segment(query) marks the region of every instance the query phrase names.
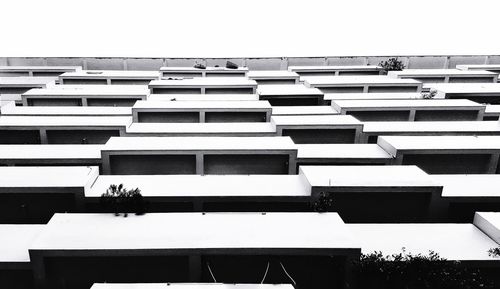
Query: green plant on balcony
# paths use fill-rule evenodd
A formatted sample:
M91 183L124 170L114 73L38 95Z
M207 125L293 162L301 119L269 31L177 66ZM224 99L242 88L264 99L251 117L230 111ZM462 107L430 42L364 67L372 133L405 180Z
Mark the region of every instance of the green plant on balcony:
M375 252L368 254L362 254L360 259L354 263L354 270L358 281L357 288L388 289L468 289L479 288L486 289L495 288L492 282L486 279L480 270L468 266L464 266L458 261L450 261L440 257L438 253L430 250L428 255L407 253L404 247L401 253L390 256L385 256L380 252Z
M324 192L321 192L318 196L316 200L312 203L313 211L321 213L330 211L333 207L333 198L331 195Z
M495 248L490 248L488 251L489 256L497 258L500 258L500 246Z
M116 216L118 216L123 213L123 217L127 217L129 213L135 213L136 215L140 215L145 214L146 209L146 205L142 195L141 194L139 189L137 188L129 190L124 188L123 184L118 185L112 184L106 191L106 192L101 195L100 200L101 205L107 210L114 212Z
M422 92L421 94L423 99L432 99L436 96L437 92L437 90L433 89L432 89L428 92Z
M404 69L405 67L406 66L402 63L404 62L400 60L396 57L397 58L389 58L388 60L382 61L379 64L380 68L381 66L383 70L386 74L389 71L399 71Z

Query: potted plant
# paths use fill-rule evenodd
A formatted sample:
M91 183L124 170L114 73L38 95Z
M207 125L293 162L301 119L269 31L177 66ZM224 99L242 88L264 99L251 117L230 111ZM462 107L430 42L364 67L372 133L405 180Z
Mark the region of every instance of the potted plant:
M102 206L108 211L113 211L117 217L122 213L124 217L128 217L128 213L135 213L136 215L140 215L145 214L146 210L146 204L138 188L133 189L129 190L124 188L123 184L118 185L112 184L106 191L106 192L101 195L100 200Z
M500 246L498 247L489 249L488 252L489 256L497 258L500 257Z
M313 211L321 213L330 211L333 207L333 199L331 195L324 192L321 192L318 196L316 200L312 203Z
M437 90L433 89L432 89L428 92L422 92L421 94L423 99L432 99L436 96L437 92Z
M379 64L379 66L381 66L383 70L382 70L384 74L387 74L388 71L399 71L404 69L406 67L405 66L402 61L396 57L394 58L389 58L389 59L385 61L381 61Z

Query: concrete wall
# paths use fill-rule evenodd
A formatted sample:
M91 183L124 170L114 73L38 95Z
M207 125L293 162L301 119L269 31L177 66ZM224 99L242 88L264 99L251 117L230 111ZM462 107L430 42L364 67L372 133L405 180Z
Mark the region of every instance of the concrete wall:
M119 57L8 57L0 57L0 65L20 66L21 65L47 65L51 66L62 65L81 65L85 69L133 70L157 70L162 66L192 66L197 62L211 66L216 65L224 66L227 60L231 61L241 66L247 66L252 70L275 70L279 69L283 70L292 65L376 65L381 61L394 56L326 56L324 57L276 57L240 58L137 58L131 57L127 58ZM453 68L459 64L500 64L500 55L431 55L427 56L411 55L406 56L398 56L405 64L409 68Z

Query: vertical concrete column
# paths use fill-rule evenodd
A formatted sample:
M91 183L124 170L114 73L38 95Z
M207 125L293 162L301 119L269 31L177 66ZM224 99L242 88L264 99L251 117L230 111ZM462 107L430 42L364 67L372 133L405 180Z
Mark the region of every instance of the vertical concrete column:
M368 141L369 135L368 135L362 131L360 131L360 134L359 134L357 143L365 144L369 142Z
M102 173L105 175L109 175L111 174L110 161L110 155L108 154L102 154L101 152L102 164Z
M403 161L403 155L399 153L398 152L393 160L393 165L402 165Z
M410 58L409 57L405 57L404 64L407 69L409 66Z
M288 70L289 65L288 58L286 57L282 57L281 59L280 70Z
M442 193L442 187L439 187L441 188L431 193L431 197L429 201L428 212L428 221L431 222L441 222L445 221L446 216L448 216L448 203L443 199L441 195Z
M409 112L409 119L407 120L411 121L415 121L416 110L415 109L411 109Z
M362 127L357 127L355 131L355 135L354 142L355 144L362 143L363 137L362 138L363 133L362 131Z
M450 60L450 56L447 56L445 61L444 63L444 67L442 68L446 69L449 68Z
M282 136L283 131L283 127L279 126L275 126L276 132L276 136Z
M359 260L360 256L359 255L353 256L355 255L347 255L345 259L344 272L344 283L342 287L344 289L350 289L357 288L356 278L355 278L354 274L354 270L353 266L355 261Z
M201 255L191 255L190 254L188 264L189 262L189 281L193 283L197 283L201 282L202 275L201 272Z
M205 110L204 112L203 110L199 112L199 122L201 123L205 123Z
M483 107L483 109L478 110L477 116L476 120L478 121L482 121L484 119L485 107Z
M74 197L75 204L75 208L76 212L83 213L85 212L85 198L84 193L85 195L84 189L82 192L76 193L74 194L75 198Z
M199 175L204 175L204 156L202 152L198 152L197 154L196 152L196 174Z
M488 174L495 174L498 166L499 160L499 155L498 153L494 153L493 155L492 153L490 160L488 168Z
M39 130L40 136L40 140L41 144L48 144L48 141L46 129L41 129Z
M296 151L289 154L288 169L288 173L289 175L293 175L297 174L297 151Z
M33 276L35 288L38 289L47 289L46 278L45 266L44 265L43 256L41 256L39 252L29 251L30 257L30 261L33 272Z

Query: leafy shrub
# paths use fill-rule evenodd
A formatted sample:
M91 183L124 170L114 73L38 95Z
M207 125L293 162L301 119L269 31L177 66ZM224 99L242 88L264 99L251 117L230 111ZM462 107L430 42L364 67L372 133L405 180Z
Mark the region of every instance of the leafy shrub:
M140 215L145 214L146 205L144 200L138 188L128 190L123 187L123 184L117 185L119 186L113 184L101 195L100 200L102 206L107 210L113 211L117 217L123 212L125 218L130 213L135 213L136 215Z
M492 248L488 250L488 252L489 256L494 257L500 257L500 247L495 247L497 248Z
M492 282L485 280L479 269L473 269L462 266L460 262L456 261L449 261L440 257L438 253L429 250L429 255L425 255L419 254L415 255L406 252L403 247L402 253L391 255L393 256L385 256L380 252L374 252L370 254L362 254L361 259L354 264L355 275L357 273L358 288L385 289L475 289L481 288L486 289L494 288Z
M320 212L318 213L327 212L333 207L333 199L331 195L324 192L321 192L318 197L317 200L312 203L312 206L315 212Z
M423 99L432 99L436 96L437 92L437 90L433 89L430 90L430 91L426 93L424 92L421 93Z
M398 58L389 58L389 59L385 61L381 61L379 64L379 66L381 66L385 72L390 71L399 71L404 69L405 67L405 66L401 60L398 60Z

